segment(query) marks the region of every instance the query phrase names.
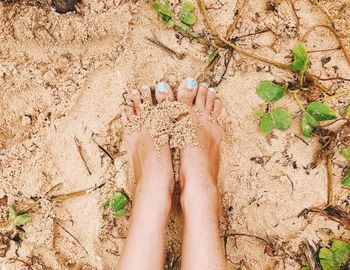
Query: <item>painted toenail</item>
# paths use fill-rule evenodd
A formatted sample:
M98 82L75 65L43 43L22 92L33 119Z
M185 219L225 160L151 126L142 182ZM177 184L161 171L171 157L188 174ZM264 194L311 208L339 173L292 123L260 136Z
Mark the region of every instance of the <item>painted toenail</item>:
M220 101L220 99L219 98L215 98L214 101L215 103L219 103Z
M159 82L156 87L157 91L162 92L167 92L168 90L167 84L164 82Z
M205 88L209 86L208 85L206 82L203 82L199 84L200 86Z
M141 88L142 91L147 91L149 88L149 86L145 84L145 86L144 84Z
M127 100L127 102L126 102L128 106L133 106L134 104L132 100Z
M194 89L197 85L197 82L193 79L189 79L186 83L186 88L190 90Z
M133 90L132 92L132 96L133 94L134 96L138 95L138 91L137 90Z
M211 87L207 89L209 90L208 91L212 93L216 93L216 92L215 88Z

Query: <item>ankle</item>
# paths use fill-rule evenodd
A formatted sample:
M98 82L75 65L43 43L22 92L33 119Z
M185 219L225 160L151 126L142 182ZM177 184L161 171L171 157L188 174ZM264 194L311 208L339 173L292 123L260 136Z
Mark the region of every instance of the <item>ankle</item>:
M180 199L181 205L183 210L198 210L196 209L201 208L213 207L218 209L220 200L220 193L218 188L214 181L208 181L199 184L191 183L185 183L182 190Z

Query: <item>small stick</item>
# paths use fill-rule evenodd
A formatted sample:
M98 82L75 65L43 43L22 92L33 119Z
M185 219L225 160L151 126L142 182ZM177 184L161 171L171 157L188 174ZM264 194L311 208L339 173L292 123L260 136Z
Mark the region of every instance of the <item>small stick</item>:
M330 49L323 49L313 50L309 50L308 53L313 53L322 52L333 51L341 49L341 48L339 45L338 47Z
M247 2L247 0L243 0L239 8L238 5L240 2L240 0L237 0L234 10L233 14L234 14L233 20L231 24L228 29L227 29L225 38L229 40L230 39L237 24Z
M153 38L145 37L145 39L164 50L167 54L173 58L173 56L174 56L180 60L182 60L183 59L185 55L181 53L179 53L170 48L164 44L153 34Z
M247 37L257 35L271 31L270 29L266 29L252 33L251 33L245 35L239 36L234 38L234 40L236 40Z
M104 147L99 144L93 139L93 142L97 145L99 149L103 151L111 160L112 164L114 164L114 159L111 155Z
M329 95L334 95L334 92L333 92L328 88L319 82L315 82L317 81L314 82L317 87L318 87L324 92Z
M330 157L327 157L327 180L328 178L327 185L327 205L331 205L333 201L333 169L332 162Z
M291 7L294 15L295 16L296 24L296 28L297 36L299 35L300 25L300 18L297 14L293 0L287 0L287 1Z
M342 40L335 29L333 27L326 25L316 25L312 27L303 35L302 41L306 42L306 39L310 33L311 32L317 28L321 27L330 30L336 38L347 60L350 66L350 55L344 44Z
M297 92L300 90L295 90L297 91L293 91L292 94L293 98L296 102L298 106L303 113L307 114L307 113L304 107L301 103L301 102L297 96Z
M347 90L346 90L342 92L335 94L334 95L323 98L322 101L329 101L335 98L337 98L348 95L350 94L350 89L349 89Z
M245 49L241 48L222 37L218 34L212 25L211 21L208 14L204 0L197 0L199 6L204 19L207 26L210 30L212 34L224 43L233 49L243 54L252 58L275 66L279 68L291 71L291 69L290 65L288 65L274 61L265 57L255 54L255 53Z
M82 150L82 146L80 141L75 137L74 139L75 141L76 147L77 145L78 152L82 160L84 165L87 170L89 175L91 175L92 174L83 155Z
M86 253L87 254L89 254L87 250L85 248L81 243L77 237L76 237L70 232L62 225L58 222L56 220L56 224L60 227L75 240L81 247Z

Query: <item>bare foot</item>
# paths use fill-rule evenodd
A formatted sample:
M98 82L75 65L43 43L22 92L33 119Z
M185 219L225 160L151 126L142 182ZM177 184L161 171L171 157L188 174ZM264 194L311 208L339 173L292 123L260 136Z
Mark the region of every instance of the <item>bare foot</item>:
M182 256L181 269L186 270L197 270L201 269L222 270L226 269L223 243L220 237L219 222L220 200L220 195L217 185L217 181L220 159L220 145L224 132L223 128L217 123L215 118L219 118L222 121L226 118L226 113L222 108L220 100L216 98L216 93L214 89L209 87L205 84L198 85L193 79L188 78L179 86L177 98L179 102L184 102L193 108L191 114L198 138L199 146L187 146L180 152L180 180L182 188L181 195L181 203L184 220L184 228L183 232L184 236Z
M169 189L169 193L172 193L173 179L173 172L171 156L171 152L169 144L161 146L159 150L156 150L152 137L146 127L142 127L140 132L134 132L129 135L125 130L125 134L123 144L126 150L134 172L136 180L136 190L155 189L157 193L161 192L161 188ZM135 90L130 94L128 103L122 115L122 120L125 126L138 115L140 114L140 105L147 102L152 105L151 89L145 85L139 91ZM168 84L163 82L159 82L156 87L155 94L157 102L160 103L165 100L174 100L173 94Z
M222 108L222 104L216 96L216 92L214 88L208 88L207 84L203 83L198 85L194 79L188 78L180 84L177 95L177 100L185 103L192 107L192 117L198 138L199 146L186 146L181 152L180 176L182 188L185 189L192 186L198 187L199 186L206 187L214 184L216 186L220 160L220 143L224 134L223 129L216 120L223 121L226 117L226 111Z

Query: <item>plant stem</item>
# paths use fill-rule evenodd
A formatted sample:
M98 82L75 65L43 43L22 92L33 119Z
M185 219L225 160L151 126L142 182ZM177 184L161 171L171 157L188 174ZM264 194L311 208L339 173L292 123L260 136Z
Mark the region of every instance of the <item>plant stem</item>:
M327 205L331 205L333 201L333 167L332 162L330 157L327 157L327 192Z
M342 92L336 94L322 99L324 100L322 101L326 101L326 102L331 100L335 98L337 98L348 95L349 93L350 95L350 89L346 90Z
M290 92L292 93L293 97L296 102L298 106L301 110L303 112L306 114L307 114L307 113L304 107L301 103L300 99L297 97L297 93L300 91L298 90Z
M310 33L311 32L315 29L320 27L325 28L331 31L336 38L346 58L349 65L350 65L350 54L346 48L342 40L335 29L333 27L326 25L322 25L316 25L310 28L304 35L302 39L302 41L304 41L305 42L307 37Z
M215 37L222 42L238 52L252 58L272 65L285 70L291 71L291 69L290 65L284 64L259 55L254 53L254 52L241 48L224 38L219 35L213 26L209 17L204 0L197 0L198 4L198 5L203 16L205 21L205 23L214 37Z

